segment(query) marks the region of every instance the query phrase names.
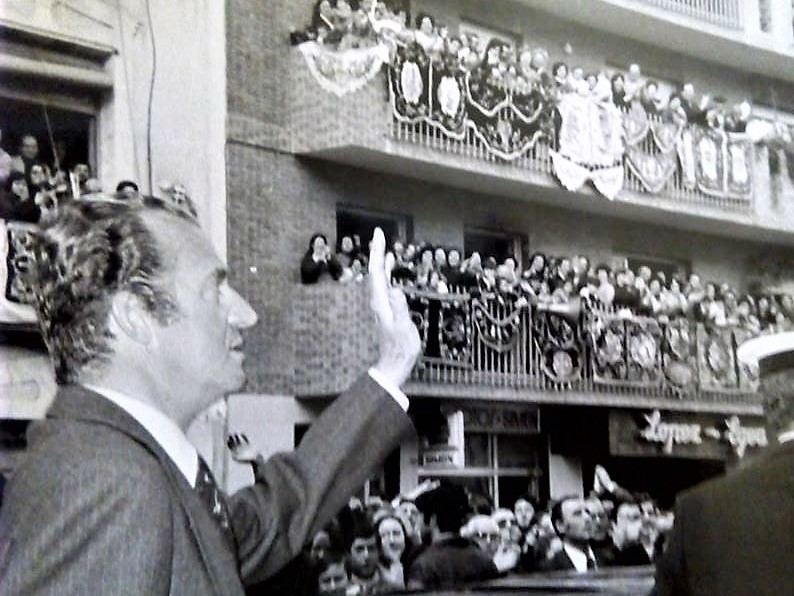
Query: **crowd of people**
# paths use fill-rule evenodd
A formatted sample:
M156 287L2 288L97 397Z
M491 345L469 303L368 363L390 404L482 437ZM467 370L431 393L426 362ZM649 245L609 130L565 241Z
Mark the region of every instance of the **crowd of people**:
M393 51L400 47L418 46L435 65L447 71L468 73L472 91L483 97L489 96L489 88L500 93L506 90L523 95L540 95L543 100L552 104L564 93L576 93L626 109L640 104L645 112L679 124L693 123L731 132L744 132L752 115L752 105L746 101L730 105L723 99L697 93L693 84L689 81L677 89L664 91L661 82L643 76L640 65L633 63L623 72L589 71L580 66L572 66L563 60L551 63L548 49L525 45L518 49L510 42L497 38L482 40L474 33L452 34L446 26L436 23L431 15L421 14L415 18L415 27L411 26L406 12L391 8L387 3L371 0L321 0L316 7L312 26L291 36L294 44L313 40L338 51L371 46L384 41ZM572 53L572 48L566 43L567 54Z
M481 292L513 305L566 309L575 314L584 307L596 310L609 309L641 316L651 316L665 322L683 317L709 326L742 328L752 334L790 330L794 321L794 300L789 294L740 293L731 284L704 280L695 272L685 278L656 271L645 265L634 270L627 266L615 269L605 264L593 264L587 255L552 256L537 252L530 257L528 267L522 271L514 258L508 257L501 264L492 256L482 256L476 251L464 259L462 251L457 248L418 243L406 243L396 240L391 247L395 262L392 278L401 285L444 294L457 291ZM304 284L316 283L324 276L343 283L362 281L366 272L366 257L357 236L343 236L338 252L333 252L323 234L314 234L301 263L301 279Z
M100 193L104 190L98 179L94 177L90 164L79 163L69 170L63 169L57 158L52 164L41 158L38 138L32 134L23 134L17 154L13 156L0 148L0 220L22 222L36 224L44 217L51 217L61 202ZM159 186L163 196L196 216L195 206L184 185L165 182ZM115 188L116 198L123 200L133 200L140 197L138 184L131 180L120 180Z
M586 572L607 567L651 565L664 549L664 538L672 526L672 515L661 511L648 495L633 494L615 483L604 468L597 465L593 489L588 497L566 496L540 507L532 496L521 496L510 507L493 508L487 496L472 494L450 481L426 480L415 489L390 501L380 497L355 498L323 529L315 534L300 556L275 582L282 588L296 594L379 594L411 589L432 589L497 578L508 574L550 571ZM232 435L228 443L235 461L252 464L256 477L265 460L252 449L245 435Z

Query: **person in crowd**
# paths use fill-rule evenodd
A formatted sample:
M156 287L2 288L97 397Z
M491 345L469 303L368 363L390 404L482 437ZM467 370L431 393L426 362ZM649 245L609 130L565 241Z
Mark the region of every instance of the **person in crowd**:
M395 513L387 509L382 509L374 515L374 521L380 555L380 572L383 580L390 590L405 590L405 579L404 558L410 545L407 540L405 527L402 518Z
M25 134L21 140L19 148L19 155L13 158L12 169L24 174L27 181L30 185L30 174L32 166L41 163L39 157L39 146L37 138L31 134Z
M140 194L138 185L134 181L128 180L121 180L116 187L116 193L117 197L127 200L132 200L138 198Z
M528 496L518 497L514 504L513 510L517 527L524 537L531 527L535 517L536 507L533 498Z
M463 582L487 579L497 577L500 571L492 558L478 548L476 544L460 535L460 530L469 512L467 497L462 487L443 481L438 487L417 497L417 506L423 514L431 533L431 543L414 560L409 567L406 583L407 589L431 589L459 584Z
M351 584L358 586L361 594L376 594L386 590L387 584L383 577L379 564L380 556L376 531L366 513L362 512L352 516L352 524L346 533L347 563Z
M594 495L592 495L585 500L585 505L591 519L590 546L596 559L596 564L600 567L608 566L612 564L613 554L612 541L610 535L610 529L611 521L604 503L601 499Z
M433 248L427 245L420 250L420 261L416 268L416 286L420 288L425 288L429 286L432 272L435 270L434 265L434 252Z
M498 527L500 532L502 544L518 544L521 537L521 533L516 523L515 515L512 510L505 508L498 508L491 516Z
M317 233L312 236L309 244L309 248L305 254L301 263L301 282L305 284L313 284L318 282L323 274L329 274L333 280L339 280L343 272L343 268L335 256L331 254L325 235Z
M315 421L294 453L277 454L266 463L267 483L256 482L226 499L203 461L184 435L191 419L244 384L242 333L256 323L256 315L246 301L229 286L223 266L195 220L162 200L148 198L139 205L112 200L71 201L59 207L57 218L39 228L31 241L34 303L59 389L47 416L28 433L28 452L7 487L0 516L0 544L11 545L0 558L3 595L65 594L90 585L93 592L162 595L244 594L244 587L271 577L299 555L303 546L386 459L410 427L407 398L397 389L408 377L419 351L419 339L401 292L388 286L383 232L376 228L370 262L372 301L381 340L379 361Z
M483 514L475 514L467 521L461 529L460 533L463 538L470 540L476 544L483 552L491 558L495 557L499 549L501 541L501 534L498 526L491 516Z
M614 511L611 532L611 536L614 547L612 564L616 566L638 566L651 564L652 560L641 542L641 536L643 525L643 515L638 503L632 499L618 503Z
M41 215L41 211L39 206L35 204L34 198L30 196L28 184L23 173L16 171L12 171L9 175L5 183L2 196L0 196L0 219L30 223L37 223L40 219Z
M14 162L12 157L0 146L0 185L4 185L6 182L14 167ZM2 130L0 130L0 142L2 142Z
M552 556L541 563L541 568L545 570L572 570L581 573L596 569L598 565L595 554L590 545L593 522L584 498L569 495L561 499L553 506L551 514L552 522L556 531L562 542L562 548L556 552Z
M350 579L346 565L346 558L344 553L331 551L328 555L318 562L315 568L317 594L324 596L346 596L350 585Z

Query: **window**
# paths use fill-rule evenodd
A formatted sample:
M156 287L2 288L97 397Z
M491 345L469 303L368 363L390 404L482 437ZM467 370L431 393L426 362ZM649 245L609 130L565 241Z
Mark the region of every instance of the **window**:
M365 250L375 228L380 226L386 238L387 247L397 239L407 241L411 239L413 234L412 218L406 215L382 212L352 206L338 205L337 210L336 220L337 226L337 249L339 249L342 237L358 235L361 240L363 249Z
M69 170L79 163L88 163L94 170L92 141L94 122L94 117L85 113L47 106L43 104L15 99L2 98L2 108L0 108L0 130L2 130L2 148L12 156L18 155L21 141L24 136L29 134L34 135L38 142L40 161L48 165L54 173L55 169L55 155L57 151L59 167L63 170Z
M476 250L484 260L492 255L500 265L507 257L515 259L518 269L520 270L528 249L528 242L527 237L519 234L473 229L469 229L464 231L464 249L467 259Z

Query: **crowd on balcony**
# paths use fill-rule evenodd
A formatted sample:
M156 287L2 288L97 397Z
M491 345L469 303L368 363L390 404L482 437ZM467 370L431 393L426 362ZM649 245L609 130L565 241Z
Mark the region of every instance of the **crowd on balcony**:
M648 494L633 494L613 481L603 466L595 466L593 489L587 497L565 496L542 507L529 495L520 496L510 507L495 508L487 496L471 492L449 481L427 480L408 493L399 495L390 501L383 497L351 498L347 506L305 546L301 555L262 590L278 590L300 595L325 594L367 595L418 589L436 589L518 573L523 574L544 571L586 573L600 568L651 565L663 551L665 536L672 526L672 514L662 511ZM252 465L255 479L264 461L243 435L232 435L228 441L234 460Z
M104 191L99 180L93 176L91 167L85 163L78 163L68 170L61 167L60 160L56 157L52 164L41 159L38 138L32 134L23 134L17 154L12 155L0 148L0 220L20 222L35 224L43 217L51 216L62 202L81 198L88 198ZM184 185L164 182L159 186L163 196L196 216L195 207ZM138 184L130 180L122 180L116 185L114 198L121 200L134 200L140 197Z
M313 41L338 51L384 43L393 53L399 48L419 48L437 68L452 72L461 72L470 75L470 86L479 88L478 95L487 96L489 87L500 95L505 91L526 95L534 94L553 104L565 93L576 93L626 109L639 104L646 113L680 123L695 123L733 132L744 132L751 115L751 105L745 101L729 106L724 99L697 93L691 81L665 94L660 83L643 75L639 64L632 64L623 72L594 71L562 61L552 63L549 51L543 47L533 48L526 44L517 49L510 42L496 38L485 41L472 33L455 34L428 14L417 14L413 27L406 12L392 2L369 0L320 0L316 5L311 27L292 34L291 39L294 44Z
M528 267L521 272L512 256L500 263L492 256L483 256L476 252L464 259L459 249L420 243L404 243L398 240L393 243L390 252L394 258L393 281L403 287L443 294L466 292L491 298L516 307L534 306L540 309L565 312L577 317L582 308L597 311L611 311L631 315L655 317L662 323L682 318L716 327L739 327L753 334L791 330L794 322L794 298L788 294L742 293L728 283L704 280L695 272L684 278L641 266L635 271L628 266L614 269L605 264L593 264L587 255L552 256L537 252L530 257ZM358 237L344 236L338 252L332 252L324 235L315 233L301 263L301 279L304 284L316 283L325 277L344 283L360 282L366 275L366 256Z

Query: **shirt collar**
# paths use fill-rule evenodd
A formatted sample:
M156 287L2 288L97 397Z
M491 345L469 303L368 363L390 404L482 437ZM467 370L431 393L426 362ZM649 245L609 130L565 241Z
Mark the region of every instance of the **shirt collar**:
M569 558L578 572L586 572L588 569L588 553L581 549L567 542L563 542L563 547ZM590 555L592 558L592 551Z
M145 403L110 389L84 384L84 387L108 399L126 412L144 427L170 458L183 475L191 487L195 488L195 484L198 473L198 452L175 422L157 409Z

